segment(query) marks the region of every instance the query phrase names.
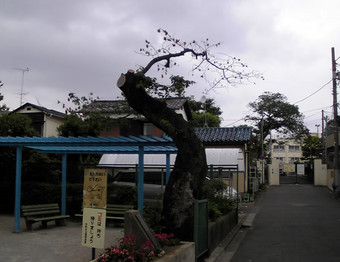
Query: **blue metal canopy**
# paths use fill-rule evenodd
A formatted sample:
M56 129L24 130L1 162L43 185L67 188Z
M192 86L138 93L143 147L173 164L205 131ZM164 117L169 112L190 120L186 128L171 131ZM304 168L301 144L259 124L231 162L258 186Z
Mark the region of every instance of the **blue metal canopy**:
M61 213L66 214L66 172L67 154L102 154L106 153L135 154L139 154L139 160L138 181L144 181L144 154L165 154L167 159L167 170L166 174L168 179L170 172L170 154L177 154L177 149L172 139L165 136L161 138L152 136L152 137L141 136L137 137L133 136L126 137L121 136L117 137L0 137L0 146L11 146L16 147L16 177L15 200L15 232L20 232L20 217L21 195L21 176L22 154L22 148L25 147L36 149L41 153L58 153L62 154L62 172ZM143 183L138 183L138 209L142 212L144 199L144 187Z

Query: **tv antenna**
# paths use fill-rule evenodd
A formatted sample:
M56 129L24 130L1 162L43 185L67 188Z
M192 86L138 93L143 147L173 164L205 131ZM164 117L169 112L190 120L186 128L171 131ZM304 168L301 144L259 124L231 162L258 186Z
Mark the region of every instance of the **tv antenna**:
M24 81L24 76L25 72L28 72L29 70L28 66L26 69L18 68L14 68L14 70L17 70L22 72L21 86L20 97L20 106L22 105L22 101L23 95L26 93L23 93Z

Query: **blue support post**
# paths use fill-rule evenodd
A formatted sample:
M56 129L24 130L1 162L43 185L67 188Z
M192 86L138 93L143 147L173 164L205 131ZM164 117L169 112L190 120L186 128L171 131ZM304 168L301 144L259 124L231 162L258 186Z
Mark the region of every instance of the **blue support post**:
M67 165L67 154L63 153L62 156L62 175L61 188L62 190L61 195L61 213L62 215L66 215L66 183Z
M166 154L166 183L167 185L169 180L170 174L170 154Z
M16 149L16 177L15 196L15 227L14 232L20 232L20 219L21 213L20 215L21 197L21 182L22 162L22 147L19 147L19 145Z
M143 214L144 196L144 148L143 146L139 146L139 155L138 174L138 210L139 210L141 215Z

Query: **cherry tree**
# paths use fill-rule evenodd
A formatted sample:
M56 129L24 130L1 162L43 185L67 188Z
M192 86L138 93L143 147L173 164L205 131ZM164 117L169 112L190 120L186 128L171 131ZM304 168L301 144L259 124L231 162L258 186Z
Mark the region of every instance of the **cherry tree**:
M165 30L159 28L158 32L162 38L162 43L158 48L149 41L145 40L145 47L138 51L151 59L147 65L136 70L130 69L119 77L117 85L125 96L130 106L171 137L178 148L178 152L173 170L165 190L163 202L163 209L164 223L168 231L174 233L183 240L193 240L194 201L203 197L202 186L208 171L204 147L196 135L193 128L184 120L182 116L167 107L166 103L150 96L145 88L150 85L151 78L146 74L154 67L160 74L162 78L166 77L170 68L185 58L186 63L191 63L193 74L198 73L199 77L209 81L210 89L248 82L252 83L253 78L262 78L262 74L249 70L247 65L236 57L228 56L221 58L215 57L212 51L220 46L220 43L211 44L208 39L201 42L194 41L188 42L183 41L171 35ZM212 75L213 79L209 80Z

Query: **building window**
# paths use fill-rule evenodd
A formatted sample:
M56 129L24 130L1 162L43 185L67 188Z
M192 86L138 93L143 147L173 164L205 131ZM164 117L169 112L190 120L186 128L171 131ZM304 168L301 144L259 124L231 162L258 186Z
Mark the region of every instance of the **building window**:
M289 163L293 163L301 161L300 160L300 158L298 157L290 157L289 159Z
M152 126L153 127L151 123L144 123L143 130L143 135L146 136L152 136L153 134L152 132L153 130Z
M283 145L274 145L273 149L274 149L275 152L281 152L285 151L285 149Z
M277 161L278 159L280 163L284 162L284 158L282 157L276 157Z
M296 152L300 151L300 146L289 145L289 151L292 152Z

